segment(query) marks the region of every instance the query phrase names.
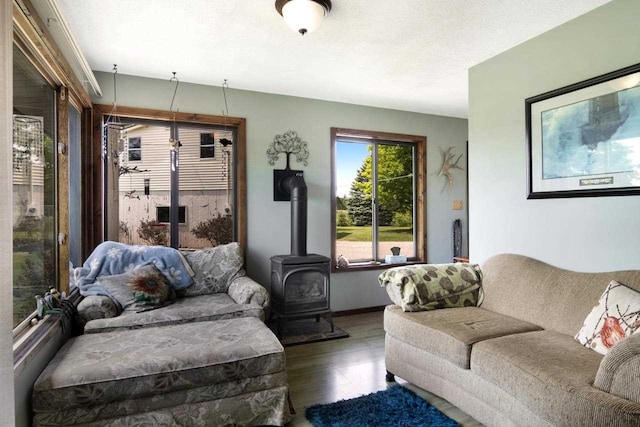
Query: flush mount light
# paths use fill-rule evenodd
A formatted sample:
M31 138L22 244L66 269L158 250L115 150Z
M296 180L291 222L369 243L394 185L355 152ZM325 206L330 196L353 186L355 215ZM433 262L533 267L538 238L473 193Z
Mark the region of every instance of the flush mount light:
M295 31L303 35L312 32L319 27L324 17L331 9L331 0L276 0L275 5L277 12L282 15L289 27Z

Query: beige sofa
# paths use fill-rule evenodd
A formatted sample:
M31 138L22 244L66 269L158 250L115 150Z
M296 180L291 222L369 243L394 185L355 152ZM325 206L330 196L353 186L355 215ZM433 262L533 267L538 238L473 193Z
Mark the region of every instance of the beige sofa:
M485 425L496 426L640 426L640 334L635 334L618 343L605 357L584 347L573 339L611 279L640 291L640 270L599 273L580 273L560 269L524 256L514 255L497 255L482 265L484 301L480 307L451 308L431 311L404 312L396 304L386 307L384 323L386 333L385 358L389 381L395 375L446 399Z

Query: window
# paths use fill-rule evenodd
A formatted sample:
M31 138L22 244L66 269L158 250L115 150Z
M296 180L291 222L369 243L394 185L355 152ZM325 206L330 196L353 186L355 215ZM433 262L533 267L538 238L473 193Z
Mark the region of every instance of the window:
M200 133L200 158L215 158L214 134L208 133Z
M193 123L191 114L174 114L169 112L142 110L121 106L119 118L123 129L113 129L109 132L96 135L102 145L104 137L109 147L118 147L120 139L140 138L145 140L145 159L135 165L108 161L103 183L107 191L103 192L104 214L102 228L96 237L129 244L170 245L175 248L196 249L237 241L244 246L246 241L246 223L245 144L245 119L199 115L199 123ZM218 144L215 157L201 161L202 141ZM110 107L97 105L93 109L104 125ZM179 149L174 152L168 149L167 141L172 138L179 139ZM126 162L128 154L127 147L121 147L122 153L115 153ZM172 220L173 209L176 217ZM189 209L187 222L187 205Z
M57 287L56 203L57 197L56 190L55 117L55 92L40 75L21 50L14 46L13 85L13 265L13 324L14 328L30 316L36 309L35 295L41 295L52 287Z
M349 268L369 267L384 264L386 255L392 255L391 248L400 248L400 255L407 257L407 261L425 261L424 214L424 178L426 141L424 137L342 129L332 129L333 159L333 198L335 207L332 211L334 228L332 253L334 262L340 254L349 261Z
M162 223L170 223L170 206L156 206L156 218L157 222ZM179 206L179 224L186 224L186 206Z
M128 139L128 161L138 161L142 160L141 137L132 137Z

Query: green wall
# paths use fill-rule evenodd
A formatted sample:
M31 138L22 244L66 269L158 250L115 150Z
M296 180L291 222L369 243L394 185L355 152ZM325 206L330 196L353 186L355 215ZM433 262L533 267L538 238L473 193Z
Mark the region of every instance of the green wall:
M530 200L526 200L525 99L543 93L613 71L640 62L640 0L616 0L507 51L472 68L469 73L470 101L469 119L470 253L473 261L482 262L494 254L507 252L524 254L566 268L585 271L596 271L639 268L638 247L640 232L640 196Z
M429 262L449 262L452 254L451 226L453 219L460 217L466 226L466 211L451 211L452 199L466 200L466 171L453 171L457 179L451 194L441 192L445 178L436 176L442 161L440 150L455 145L457 154L465 151L467 138L467 120L463 119L429 115L231 89L227 94L230 116L247 118L248 239L247 270L251 277L268 287L270 275L270 256L289 253L290 208L288 203L273 202L272 185L272 168L284 168L284 159L274 167L269 165L265 153L274 136L290 129L296 131L308 142L310 154L308 168L293 162L293 167L304 169L309 194L308 217L308 252L329 256L331 241L330 210L330 127L337 127L422 135L427 136L428 154L427 174L428 184L427 210L428 256ZM376 279L380 271L333 274L331 280L332 306L335 311L382 305L390 301ZM149 79L118 74L118 105L169 110L174 87L168 80ZM225 105L220 87L181 83L176 99L176 108L183 112L210 114L221 114ZM113 100L113 78L111 73L95 73L104 93L103 98L93 99L95 103L110 104ZM121 70L126 73L126 64L121 64ZM228 81L233 87L233 75Z

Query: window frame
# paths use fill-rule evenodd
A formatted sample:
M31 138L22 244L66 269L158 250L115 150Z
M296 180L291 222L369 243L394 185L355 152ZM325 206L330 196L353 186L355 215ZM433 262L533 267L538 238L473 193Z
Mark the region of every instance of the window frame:
M423 136L340 128L331 127L331 228L332 232L331 239L331 272L339 272L358 271L376 269L383 269L401 265L413 264L426 262L427 257L426 246L427 239L426 228L426 164L427 160L426 147L427 138ZM414 194L414 220L415 258L406 263L398 264L387 264L383 262L373 261L368 264L359 264L351 265L347 268L337 268L336 230L337 186L336 155L336 143L340 140L350 140L365 142L383 143L387 142L410 144L414 146L414 166L415 176L414 183L415 189ZM377 234L374 227L373 239L375 246L379 243L377 239Z
M180 126L200 125L220 127L235 131L235 138L236 150L234 156L236 187L234 197L234 202L237 227L237 241L246 253L247 247L247 204L246 119L238 117L209 115L204 114L179 112L175 113L169 111L134 107L118 106L117 113L113 113L111 105L99 104L94 104L92 117L93 123L93 133L91 146L95 158L101 158L102 136L102 127L106 116L118 117L122 120L135 119L150 120ZM88 244L83 250L90 252L100 243L104 241L104 223L103 196L102 191L94 191L87 198L86 204L93 207L94 214L90 228L87 228ZM84 173L93 176L98 183L102 183L103 166L102 162L93 162ZM94 184L101 188L103 184Z
M141 161L143 160L142 155L142 141L141 137L128 137L127 140L127 162L136 162ZM137 147L131 148L131 141L134 140L138 140L139 142L139 146ZM134 151L139 153L139 158L135 159L131 159L131 153Z
M55 187L56 195L55 224L58 242L56 246L56 284L58 289L68 293L72 302L76 305L78 292L75 288L70 292L69 285L69 217L68 213L69 195L69 158L67 154L69 125L68 120L68 105L74 105L81 113L81 139L89 138L91 133L90 121L85 120L92 114L92 103L90 95L58 47L47 26L29 2L14 2L11 18L13 26L12 50L14 45L18 47L40 74L55 91L55 164ZM14 375L19 375L24 366L39 353L60 330L59 317L55 315L48 315L33 325L32 321L36 316L35 310L31 315L24 319L13 331Z
M167 216L171 217L170 216L170 206L162 205L157 205L156 208L156 222L160 224L170 224L170 221L163 221L159 219L160 215L159 216L160 210L160 209L165 210L163 209L167 209ZM186 225L187 223L187 209L185 205L180 205L178 206L179 214L179 218L180 216L184 217L184 221L179 221L178 225ZM181 215L180 214L181 210L185 214Z
M212 133L207 133L201 132L200 135L199 158L200 159L215 159L215 135L212 131ZM211 143L209 144L203 144L203 140L202 139L203 135L210 135L211 137ZM207 149L211 149L211 156L202 156L203 152L202 150L203 148Z

